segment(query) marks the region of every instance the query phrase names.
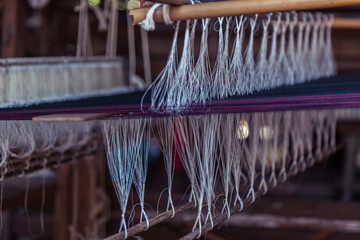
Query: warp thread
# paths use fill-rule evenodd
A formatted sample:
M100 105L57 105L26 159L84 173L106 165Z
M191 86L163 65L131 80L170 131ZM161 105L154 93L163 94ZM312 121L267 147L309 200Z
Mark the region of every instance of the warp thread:
M119 231L124 231L127 238L126 215L129 195L133 185L139 197L139 203L141 207L140 222L145 221L148 226L149 222L144 207L144 193L147 171L147 155L149 150L148 146L151 132L157 139L157 143L164 155L165 167L168 177L168 198L166 210L172 210L176 214L172 194L172 188L174 172L174 156L178 153L190 183L189 201L195 205L197 210L197 216L194 220L193 231L197 230L201 234L204 224L216 225L213 220L219 214L226 213L229 218L232 213L231 208L239 205L242 210L245 201L254 202L259 194L265 194L270 186L275 187L278 183L286 180L288 175L293 175L311 166L325 156L335 151L335 129L337 117L335 113L327 110L315 111L305 111L267 112L177 116L162 118L123 118L102 121L103 130L110 172L118 197L122 213L122 218ZM133 219L133 214L129 217Z
M149 110L159 112L179 113L185 111L191 111L191 103L200 104L213 99L223 99L230 96L251 94L257 91L269 89L285 85L291 85L316 80L320 78L333 76L336 72L336 66L332 50L331 37L331 29L333 16L320 13L288 12L286 13L267 14L263 20L259 21L257 13L254 17L228 17L225 22L223 17L219 17L216 22L218 37L218 48L216 61L213 67L210 66L208 48L210 20L202 19L202 34L199 54L196 60L194 44L197 20L187 20L182 52L179 63L177 57L176 50L179 28L179 21L175 30L173 41L166 66L146 92L144 96L151 90L151 105ZM260 43L255 45L258 28L262 30ZM246 46L245 44L245 33L249 33ZM232 28L236 36L231 40Z

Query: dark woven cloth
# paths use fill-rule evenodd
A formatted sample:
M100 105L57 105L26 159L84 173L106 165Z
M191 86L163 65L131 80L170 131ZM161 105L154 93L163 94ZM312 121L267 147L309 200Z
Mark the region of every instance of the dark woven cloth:
M181 114L197 114L220 113L249 112L275 111L309 109L360 107L360 74L353 74L351 75L342 75L334 77L291 86L286 86L275 89L267 90L244 96L236 96L221 100L213 100L205 104L194 104ZM131 93L102 97L95 97L78 100L59 102L47 103L14 108L4 108L0 109L0 119L30 119L35 116L53 114L76 113L102 113L107 112L115 113L119 116L151 116L160 115L179 114L181 113L158 113L148 110L150 103L150 92L145 97L143 103L143 109L141 109L141 102L144 92L135 92Z

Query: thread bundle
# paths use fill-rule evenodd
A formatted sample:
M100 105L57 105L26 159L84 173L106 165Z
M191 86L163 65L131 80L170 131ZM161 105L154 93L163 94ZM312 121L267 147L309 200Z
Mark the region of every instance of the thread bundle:
M55 123L57 122L48 123L25 121L12 121L0 121L0 132L1 136L0 141L0 153L1 157L0 168L6 168L7 161L11 158L28 158L35 153L42 153L49 150L61 154L71 149L76 150L92 140L96 131L95 122L79 123L67 122Z
M290 85L332 76L336 73L336 66L332 52L331 31L333 16L321 13L287 12L250 17L241 16L235 17L221 17L215 20L215 25L211 24L212 19L192 20L187 20L186 25L182 53L178 60L177 53L178 37L180 22L176 23L175 31L171 48L166 65L163 70L148 90L151 91L151 105L150 110L156 111L179 112L189 109L191 103L200 104L213 99L222 99L230 96L250 94L256 91L273 88L284 85ZM215 64L211 67L209 56L209 46L210 30L212 26L216 29L218 37L218 52ZM199 53L196 57L194 43L196 39L195 35L198 22L201 22L201 33Z
M124 230L126 238L127 234L127 207L132 185L138 194L141 208L140 223L144 219L149 226L149 222L144 207L144 189L145 189L148 147L151 132L156 136L158 145L164 154L165 167L168 175L168 200L166 211L172 211L172 215L177 214L172 197L172 190L175 152L179 154L184 169L188 177L190 184L189 202L193 203L197 210L197 217L194 221L193 231L198 230L200 234L205 223L215 227L214 219L224 212L229 218L232 212L232 208L238 206L242 209L245 201L253 202L259 194L265 194L270 187L275 187L281 182L285 181L289 175L295 175L336 150L335 141L336 115L333 111L301 111L223 114L179 116L164 118L142 118L107 120L102 122L109 167L121 206L122 216L120 231ZM128 216L129 222L134 216Z
M86 60L69 57L59 58L50 58L8 59L0 61L0 107L15 107L46 102L61 101L72 99L76 99L94 96L104 96L129 90L125 85L125 76L124 61L120 58L108 59L101 57L93 57Z

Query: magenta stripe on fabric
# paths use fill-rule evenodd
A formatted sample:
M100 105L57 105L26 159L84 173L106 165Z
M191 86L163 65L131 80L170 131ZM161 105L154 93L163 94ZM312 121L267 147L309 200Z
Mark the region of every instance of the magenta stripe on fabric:
M355 108L360 107L360 93L350 93L348 94L333 94L321 95L299 96L282 97L260 98L243 99L217 100L203 104L194 104L190 105L187 111L180 113L185 115L194 114L228 113L243 112L281 111L290 110L333 108ZM104 112L117 114L120 117L162 116L181 114L179 113L163 113L154 112L149 110L142 112L140 104L128 105L122 105L119 102L119 105L111 106L94 106L74 108L36 109L26 109L18 110L14 109L5 111L0 111L0 119L30 119L35 116L42 115L74 113L104 113ZM143 105L143 109L149 109L149 104Z

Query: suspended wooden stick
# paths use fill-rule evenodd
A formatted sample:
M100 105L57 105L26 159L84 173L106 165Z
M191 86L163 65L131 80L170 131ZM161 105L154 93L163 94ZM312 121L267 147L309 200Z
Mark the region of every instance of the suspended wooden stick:
M200 234L208 231L212 229L211 223L210 222L202 226L204 227L202 229L202 230L197 229L194 231L179 239L182 240L189 240L198 238L200 232ZM215 227L228 219L228 213L226 212L224 212L215 217L214 216L213 223ZM231 208L230 212L232 216L235 212L239 212L242 208L243 207L239 204ZM251 198L248 198L244 200L244 204L247 205L251 204ZM261 196L261 192L260 191L255 194L257 198Z
M60 122L69 121L84 121L107 118L116 114L112 113L76 113L74 114L59 114L43 115L37 116L32 118L33 121L42 122L47 122L62 121Z
M149 227L151 227L168 219L173 216L173 212L174 211L171 210L164 212L149 220ZM127 229L127 236L130 237L135 235L147 229L147 226L145 221L142 222L134 226ZM179 213L185 211L194 207L194 203L187 203L183 205L182 205L176 209L176 213ZM104 239L105 240L116 240L125 239L125 235L124 231L121 232L113 235L109 237Z
M259 13L280 12L284 11L305 10L324 8L328 8L346 6L360 4L360 0L289 0L284 3L284 1L278 0L244 0L240 1L226 1L212 2L192 5L174 6L170 7L170 11L169 16L172 21L192 19L213 18L225 16L235 16ZM147 13L150 8L143 8L130 11L130 15L133 17L133 24L137 24L145 19ZM155 10L154 17L155 22L164 22L162 6Z

